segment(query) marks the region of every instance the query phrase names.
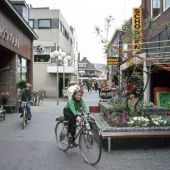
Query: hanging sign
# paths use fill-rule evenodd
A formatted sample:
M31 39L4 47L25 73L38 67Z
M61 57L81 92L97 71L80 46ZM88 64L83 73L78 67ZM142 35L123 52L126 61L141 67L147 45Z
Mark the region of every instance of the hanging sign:
M141 50L142 46L142 9L140 8L133 8L132 26L132 49L137 50L137 51Z

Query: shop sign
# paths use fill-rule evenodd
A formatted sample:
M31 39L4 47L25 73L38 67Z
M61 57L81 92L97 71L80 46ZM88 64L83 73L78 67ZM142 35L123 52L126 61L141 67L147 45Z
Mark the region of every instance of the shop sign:
M0 24L0 38L10 43L12 46L17 48L18 50L19 48L19 39L5 26L7 25L4 25Z
M134 8L133 10L132 25L132 49L137 50L137 51L141 50L142 46L142 9L140 8Z
M119 65L119 57L107 57L107 65Z
M40 45L37 45L35 50L37 54L42 54L44 51L44 46Z

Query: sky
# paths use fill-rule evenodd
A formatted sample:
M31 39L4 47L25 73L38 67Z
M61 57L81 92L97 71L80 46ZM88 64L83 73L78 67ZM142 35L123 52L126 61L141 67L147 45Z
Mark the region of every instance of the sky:
M68 24L73 26L75 28L78 40L80 55L81 53L81 58L86 57L93 63L105 63L105 55L103 52L103 44L100 43L100 38L96 35L95 30L95 26L99 26L102 30L105 24L104 19L111 15L114 19L112 26L109 31L109 41L114 32L115 28L120 28L124 21L129 19L132 15L132 11L133 7L139 7L141 4L141 0L26 0L27 3L33 5L33 7L49 7L52 9L60 9L62 13ZM106 38L106 33L104 30L101 34Z

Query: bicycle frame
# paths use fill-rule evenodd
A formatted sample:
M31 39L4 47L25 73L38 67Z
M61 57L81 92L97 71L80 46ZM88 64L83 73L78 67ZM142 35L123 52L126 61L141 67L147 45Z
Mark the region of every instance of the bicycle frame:
M87 116L84 112L81 111L81 116L80 114L81 120L81 124L80 125L76 125L76 131L78 129L79 130L77 134L76 132L75 138L76 140L82 131L90 130L90 127L89 122L87 118L88 118L88 114ZM77 128L80 127L80 129Z
M28 115L27 111L27 107L29 106L27 106L29 102L25 102L21 101L23 104L23 114L22 112L23 116L23 129L24 129L27 123L27 113Z

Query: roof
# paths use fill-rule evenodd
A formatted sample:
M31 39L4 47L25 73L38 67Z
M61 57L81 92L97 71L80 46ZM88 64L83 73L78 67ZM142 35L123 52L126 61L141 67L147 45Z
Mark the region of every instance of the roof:
M122 32L122 29L120 29L116 28L111 38L110 42L115 42L113 41L117 38L115 37L118 37L120 32Z
M28 24L17 11L13 5L9 0L3 0L2 2L1 0L1 5L5 5L9 10L9 13L12 12L13 16L17 18L19 20L23 27L25 27L25 28L30 34L31 35L33 36L33 39L38 39L38 36L37 35Z
M82 57L84 58L78 63L86 63L86 67L80 68L82 67L79 67L79 71L80 69L85 70L96 70L94 66L94 64L92 64L89 60L88 61L86 57Z

